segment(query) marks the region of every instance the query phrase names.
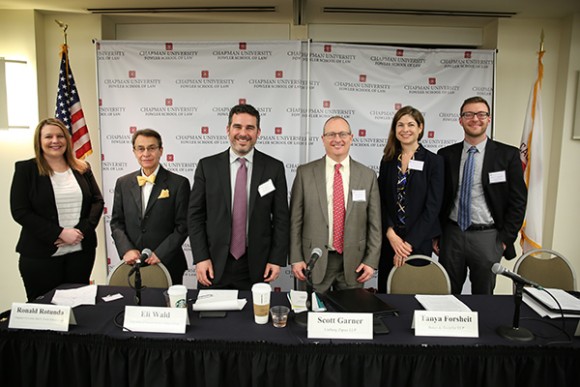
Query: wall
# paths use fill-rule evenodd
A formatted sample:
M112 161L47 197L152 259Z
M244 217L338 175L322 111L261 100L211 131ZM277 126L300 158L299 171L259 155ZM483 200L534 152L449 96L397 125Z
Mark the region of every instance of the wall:
M495 135L497 139L518 146L521 135L530 88L536 75L536 57L541 29L545 31L545 39L543 108L546 144L544 152L550 185L546 184L547 211L544 235L548 246L565 253L572 261L580 274L580 255L574 255L579 246L576 223L580 215L577 203L580 181L577 169L580 164L580 142L571 140L574 99L575 72L580 62L580 15L572 15L563 20L534 20L504 19L491 23L483 29L482 43L484 48L498 47ZM54 22L55 18L69 24L69 42L72 67L81 97L93 144L94 155L88 158L100 180L100 151L97 109L95 54L92 39L103 37L110 39L116 35L115 24L99 16L63 14L39 14L32 11L1 11L0 16L0 56L23 55L38 71L38 75L34 74L36 90L31 90L30 123L33 128L41 115L52 114L57 82L59 46L63 40L61 31ZM0 187L0 213L7 214L0 219L0 227L3 231L0 252L4 265L0 275L0 310L8 309L13 301L25 301L24 291L17 267L17 254L13 251L20 228L9 215L9 183ZM6 182L11 182L14 161L32 157L31 131L0 131L0 177ZM102 242L98 249L93 279L100 285L106 282L105 273L106 257ZM510 282L500 277L496 293L511 293ZM104 238L102 225L99 225L100 241ZM306 33L308 29L304 28L300 31Z

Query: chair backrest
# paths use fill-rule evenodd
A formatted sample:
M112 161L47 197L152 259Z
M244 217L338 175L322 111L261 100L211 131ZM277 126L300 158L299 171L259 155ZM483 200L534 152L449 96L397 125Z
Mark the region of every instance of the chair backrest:
M151 288L169 288L172 284L171 277L166 267L161 263L145 266L140 268L142 285ZM132 267L124 262L121 262L112 269L108 277L108 285L113 286L129 286L128 275ZM131 286L134 286L134 275L130 276Z
M514 267L515 272L525 278L533 281L547 288L555 288L574 291L576 290L576 277L574 269L568 260L562 255L555 251L547 249L533 249L522 255L517 261Z
M413 255L408 258L403 266L399 267L394 267L389 274L387 282L387 293L394 294L451 294L451 288L450 281L446 271L440 263L430 257L423 255Z

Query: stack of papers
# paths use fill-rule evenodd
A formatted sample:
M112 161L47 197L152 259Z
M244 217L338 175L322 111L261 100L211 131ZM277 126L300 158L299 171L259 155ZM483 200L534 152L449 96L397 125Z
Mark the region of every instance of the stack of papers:
M450 312L454 311L459 312L470 312L471 310L468 306L463 303L453 295L416 295L415 297L420 304L428 311L437 311Z
M533 288L524 288L523 301L532 309L542 317L557 318L561 318L563 312L565 318L580 318L580 300L562 289L548 288L543 291ZM562 309L562 312L555 301L547 292L557 299Z
M204 289L199 291L196 301L192 306L194 311L229 311L242 310L247 303L247 299L238 299L238 290L220 290Z
M97 285L89 285L81 287L72 289L60 289L56 290L51 302L56 305L69 306L73 308L80 305L95 305L96 303Z
M301 313L307 311L306 302L308 295L306 291L301 291L291 290L288 294L288 299L290 303L292 310L296 313ZM312 294L312 299L311 303L312 307L312 311L317 312L322 312L327 310L323 302L318 297L314 291Z

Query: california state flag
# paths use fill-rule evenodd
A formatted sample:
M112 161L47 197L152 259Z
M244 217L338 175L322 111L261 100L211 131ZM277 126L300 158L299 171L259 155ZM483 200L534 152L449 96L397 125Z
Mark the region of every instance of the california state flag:
M544 52L543 50L539 52L538 61L538 75L531 92L520 146L520 154L522 165L524 172L524 177L528 190L528 198L526 212L524 221L521 231L521 240L522 248L524 253L532 249L542 247L542 235L544 206L543 189L543 123L541 107L541 84L543 76L543 68L542 59Z

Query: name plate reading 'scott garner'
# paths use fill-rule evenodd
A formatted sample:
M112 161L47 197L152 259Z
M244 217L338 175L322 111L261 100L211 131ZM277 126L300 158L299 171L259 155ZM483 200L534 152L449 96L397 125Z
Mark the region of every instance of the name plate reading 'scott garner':
M372 313L340 313L322 312L324 313L308 312L308 323L307 336L312 339L316 338L325 339L358 339L373 340L373 317Z
M434 311L416 310L414 316L415 336L422 336L451 337L479 337L478 326L478 316L477 312L452 312Z

